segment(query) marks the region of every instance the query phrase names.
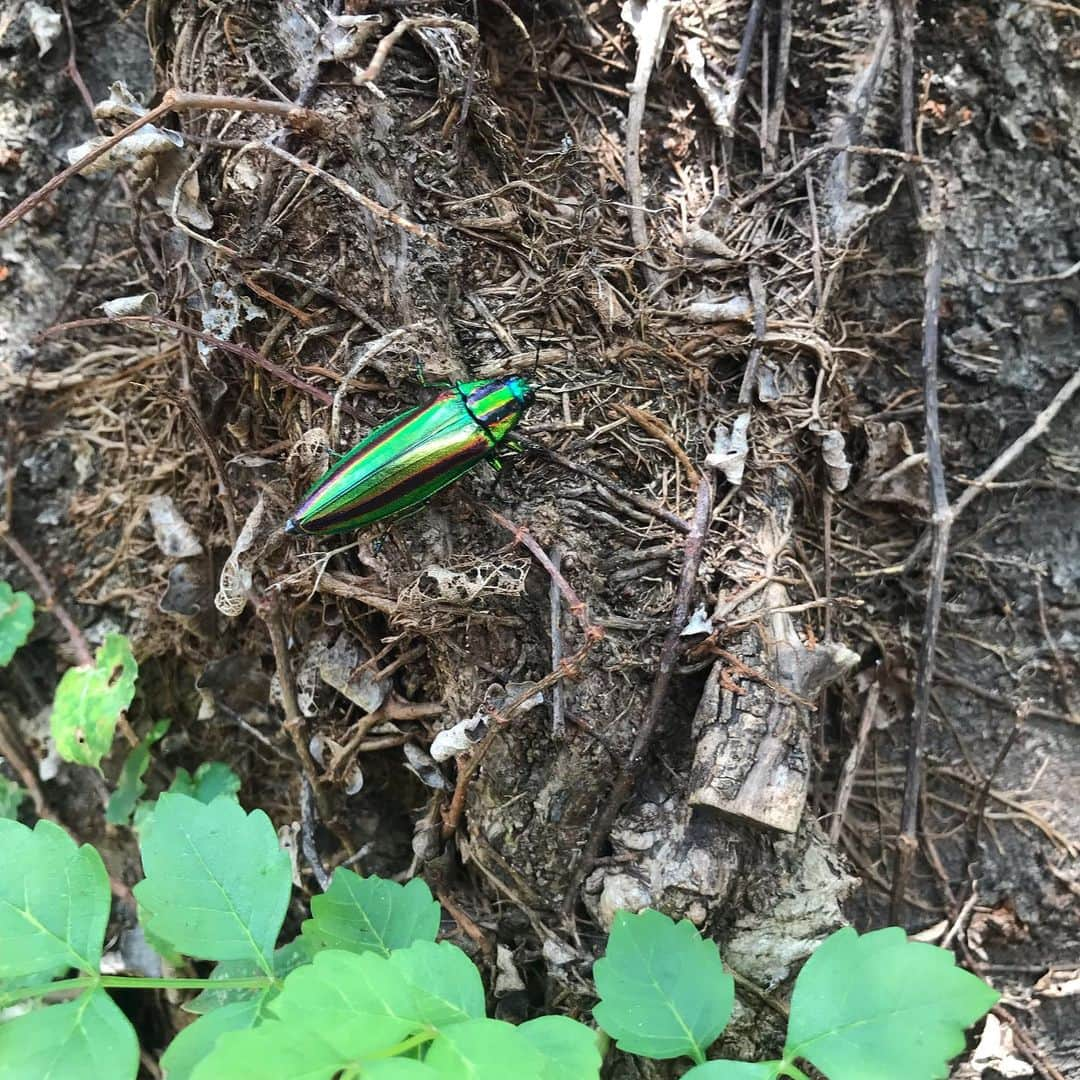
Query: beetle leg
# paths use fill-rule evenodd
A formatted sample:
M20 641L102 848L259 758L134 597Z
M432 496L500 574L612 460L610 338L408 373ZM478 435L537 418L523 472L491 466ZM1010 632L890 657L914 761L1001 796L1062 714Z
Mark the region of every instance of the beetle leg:
M424 366L422 357L417 357L417 379L421 387L430 388L448 389L456 385L451 382L428 382L425 377L424 372Z

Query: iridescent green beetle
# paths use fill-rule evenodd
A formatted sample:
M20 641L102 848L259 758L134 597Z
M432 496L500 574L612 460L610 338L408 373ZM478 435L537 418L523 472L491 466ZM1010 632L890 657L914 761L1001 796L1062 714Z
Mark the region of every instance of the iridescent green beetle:
M349 531L416 508L485 459L498 469L497 453L534 399L534 390L526 380L516 375L493 380L458 383L438 394L430 404L410 409L375 429L315 483L285 524L286 534L329 534Z

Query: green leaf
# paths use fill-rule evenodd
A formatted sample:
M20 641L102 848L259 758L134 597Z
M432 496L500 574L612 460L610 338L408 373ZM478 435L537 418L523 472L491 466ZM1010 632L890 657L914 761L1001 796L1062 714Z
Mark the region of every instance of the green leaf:
M0 818L7 819L16 819L21 805L27 796L27 792L19 784L0 775Z
M688 919L675 924L669 917L650 909L635 915L620 911L615 916L605 955L594 966L594 977L601 1000L593 1010L596 1021L625 1051L657 1059L691 1056L700 1063L706 1050L725 1027L734 1004L733 978L724 971L715 943L702 938Z
M417 941L434 941L441 921L441 908L422 879L414 879L404 885L374 877L364 878L345 868L335 870L330 886L324 894L313 897L311 903L312 918L302 924L302 934L314 948L342 949L356 953L372 951L387 957L393 950L405 948Z
M416 1010L415 1015L425 1025L438 1028L472 1018L482 1018L485 1014L485 994L479 971L466 954L452 943L444 941L437 943L418 941L408 948L397 950L384 961L411 991Z
M518 1026L517 1030L545 1059L543 1080L562 1080L566 1077L573 1077L577 1080L593 1080L598 1077L602 1062L597 1033L585 1025L567 1017L555 1015L537 1017Z
M253 960L264 973L272 975L271 955L290 898L291 872L289 856L281 850L272 823L260 809L248 814L231 798L220 797L208 805L185 795L162 794L142 836L141 847L145 879L134 887L135 896L145 913L145 929L183 953L203 960Z
M286 979L282 993L269 1007L274 1015L291 1023L308 1023L312 1028L356 1025L356 1017L392 1019L404 1023L404 1035L425 1027L439 1028L484 1016L484 992L479 973L467 955L450 943L418 942L385 958L373 953L357 954L329 949L316 954L313 963L297 969Z
M106 821L113 825L127 824L130 820L137 801L146 790L142 779L149 765L151 748L168 730L170 722L167 718L157 722L143 740L129 752L122 767L115 791L110 797L106 811Z
M334 950L320 952L313 963L297 969L286 978L281 993L268 1006L271 1017L252 1030L224 1034L193 1074L196 1080L300 1080L328 1080L340 1071L360 1065L366 1057L381 1055L424 1026L409 988L390 966L390 962L373 954L360 955ZM368 1076L367 1066L359 1075Z
M183 768L178 769L168 790L171 793L187 795L204 803L209 803L219 796L224 795L235 796L240 790L241 780L226 763L215 761L201 763L196 770L194 777Z
M441 1075L422 1062L402 1057L392 1057L365 1063L361 1074L362 1080L442 1080Z
M359 954L338 950L321 950L312 963L298 968L286 977L281 993L266 1006L271 1017L252 1030L224 1034L193 1074L195 1080L240 1080L247 1077L287 1080L331 1078L340 1070L362 1066L359 1075L367 1077L373 1064L364 1061L382 1054L410 1036L426 1029L449 1029L476 1016L483 1016L484 996L479 973L465 954L449 943L418 942L385 958L371 952Z
M227 1032L253 1029L263 1016L264 994L260 993L256 997L226 1005L198 1019L183 1029L173 1040L163 1055L160 1063L170 1080L190 1080L196 1067L212 1052L220 1036Z
M205 1014L231 1004L263 996L267 991L254 988L235 988L219 989L212 986L200 992L193 1000L182 1006L187 1012ZM302 940L298 938L273 952L271 963L274 976L281 981L297 967L311 962L311 957ZM211 981L254 976L262 973L262 968L252 961L223 961L215 966L210 975ZM271 996L276 996L279 989L275 988Z
M96 767L111 748L115 729L121 712L128 708L133 698L138 671L127 637L117 634L109 634L97 652L94 667L74 667L65 672L56 690L51 721L51 730L59 754L65 761Z
M977 977L955 966L953 953L932 945L908 941L902 929L891 927L860 936L849 926L829 936L805 964L794 985L785 1055L787 1061L803 1058L831 1077L859 1076L874 1080L940 1080L948 1075L947 1062L965 1048L964 1029L986 1014L1000 995Z
M61 827L42 819L32 830L14 820L0 819L0 980L18 979L22 985L42 984L71 966L87 973L97 973L111 900L108 876L98 852L88 844L80 847Z
M11 660L14 654L26 641L33 626L34 606L32 598L24 592L14 592L7 581L0 581L0 667L6 666Z
M136 1078L139 1062L137 1038L131 1024L120 1009L103 990L93 990L70 1002L38 1008L0 1026L0 1080L29 1080L46 1077L50 1080L130 1080Z
M432 1042L424 1060L444 1080L505 1080L509 1076L515 1080L543 1080L552 1073L547 1072L549 1064L517 1027L503 1021L491 1019L478 1019L448 1027Z
M779 1070L784 1063L779 1061L752 1063L724 1060L714 1060L694 1067L683 1075L683 1080L775 1080L780 1074Z

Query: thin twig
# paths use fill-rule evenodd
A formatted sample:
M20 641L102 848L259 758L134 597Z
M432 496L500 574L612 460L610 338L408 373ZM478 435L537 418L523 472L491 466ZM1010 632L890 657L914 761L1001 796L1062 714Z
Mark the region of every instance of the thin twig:
M36 773L29 763L19 733L4 712L0 708L0 753L19 778L34 804L35 812L39 818L48 818L55 821L55 816L49 809Z
M958 517L998 475L1010 466L1026 449L1046 432L1054 418L1080 389L1080 368L1078 368L1045 408L1038 414L1029 428L998 456L992 464L970 483L958 497L954 506L954 517Z
M70 10L69 0L61 0L61 11L69 46L69 52L65 67L66 72L78 90L87 108L92 114L95 104L78 67L77 58L76 42Z
M750 404L753 400L763 348L767 318L767 304L764 283L760 267L755 261L749 268L749 284L753 305L753 317L754 339L740 387L738 398L739 404Z
M1066 711L1070 716L1080 718L1080 711L1073 700L1071 679L1061 650L1050 632L1046 608L1045 598L1040 578L1036 574L1035 581L1040 627L1055 664L1063 703Z
M650 249L650 239L646 224L645 205L641 164L641 138L649 83L670 24L672 8L665 0L651 0L642 6L639 21L633 28L638 47L637 62L634 79L628 87L630 95L626 117L624 164L630 231L639 255L644 256ZM651 287L658 295L663 281L661 276L646 259L643 264L646 278Z
M1064 1074L1045 1058L1024 1025L1001 1005L997 1005L991 1010L995 1016L1010 1027L1019 1049L1044 1080L1067 1080Z
M0 233L38 206L65 183L111 150L126 138L170 112L193 110L256 112L280 116L297 129L314 131L322 128L324 121L318 114L285 102L220 95L201 94L171 89L166 91L159 105L144 114L112 136L106 139L86 155L57 174L18 204L0 220Z
M563 646L561 624L561 595L553 577L550 586L550 614L551 664L552 670L559 670L563 654ZM555 684L552 690L552 732L555 738L561 738L565 730L564 701L564 691L562 681ZM557 545L552 548L550 562L556 571L560 571L562 554L561 548Z
M1004 450L997 457L979 476L969 482L952 507L952 515L954 521L1010 466L1034 443L1044 435L1057 415L1080 389L1080 368L1078 368L1026 430ZM882 573L905 573L921 559L931 541L932 533L928 529L923 534L906 559L901 563L885 569Z
M607 489L626 502L652 516L684 534L690 530L686 521L673 512L606 478L597 472L575 462L566 456L539 443L523 435L515 434L515 438L527 449L548 458L567 470L582 476Z
M457 781L452 798L443 815L442 835L446 839L456 831L465 807L465 801L471 780L500 731L507 726L514 715L540 692L568 677L576 676L587 654L604 636L603 628L589 621L586 606L559 570L527 530L489 508L487 512L494 522L513 534L514 542L524 545L550 576L553 586L562 596L581 628L585 639L581 648L570 658L561 657L558 667L498 711L492 710L492 724L490 730L472 751L467 760L459 761Z
M251 144L253 148L263 149L281 158L307 174L317 177L366 210L416 237L436 250L445 250L445 245L427 230L360 192L344 181L323 169L294 155L269 141Z
M146 325L163 326L239 357L275 376L279 380L292 386L323 403L332 406L333 398L330 393L307 382L286 369L279 366L251 348L227 341L195 329L175 320L157 315L131 315L88 318L55 325L41 332L38 339L53 337L74 329L111 324ZM352 417L357 419L357 414L346 404L341 408Z
M514 542L525 546L546 571L566 601L569 609L581 626L587 638L598 640L605 635L602 628L588 621L586 606L539 544L524 527L518 526L498 512L489 508L488 513L492 520L513 535Z
M986 806L993 790L993 782L1024 726L1024 711L1021 707L1017 712L1015 723L999 750L992 765L981 786L971 812L972 824L968 834L967 855L969 882L972 896L974 895L976 871L979 859L979 842L983 824L985 820Z
M296 759L302 770L303 778L311 787L321 818L335 833L350 855L354 847L349 836L336 824L324 786L320 782L309 748L308 724L299 707L295 679L289 655L281 609L276 598L262 598L255 605L257 613L266 625L270 638L277 672L285 718L284 728L293 743Z
M909 738L906 775L891 900L891 916L894 922L899 920L905 889L915 859L920 798L922 759L925 749L936 646L941 612L944 578L953 513L949 506L941 447L938 392L938 350L943 252L942 237L942 191L936 177L931 176L929 216L925 220L927 243L924 294L922 365L924 416L932 511L932 550Z
M38 563L22 544L15 538L6 522L0 522L0 537L34 579L42 595L43 603L39 606L52 612L63 627L70 641L80 666L93 667L95 662L87 641L79 628L58 599L50 583Z
M564 916L569 918L575 907L580 887L593 866L601 846L607 838L616 817L629 796L646 760L660 717L676 661L681 634L689 615L691 601L712 517L713 493L711 480L703 474L699 482L695 512L686 539L683 565L667 634L661 648L657 673L644 717L637 731L628 756L619 773L607 802L594 822L588 839L573 867L562 907Z
M881 688L879 679L875 678L868 688L862 711L856 740L842 768L832 820L830 824L829 835L830 842L834 845L838 844L843 827L847 806L854 788L857 771L868 740L879 698Z
M774 82L773 102L769 110L766 128L765 158L768 171L772 172L775 166L781 125L784 111L792 35L792 0L781 0L780 5L776 71Z
M331 879L324 866L319 855L315 839L315 828L317 823L313 787L305 774L301 779L301 850L311 869L321 890L325 892L329 887Z

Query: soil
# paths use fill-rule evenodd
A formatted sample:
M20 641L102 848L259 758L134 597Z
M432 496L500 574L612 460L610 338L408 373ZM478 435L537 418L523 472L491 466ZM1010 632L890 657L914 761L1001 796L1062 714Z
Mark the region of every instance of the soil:
M678 4L648 66L650 17L663 6L616 3L345 5L382 18L368 38L307 1L70 2L71 22L40 57L25 5L0 4L0 206L6 212L67 164L66 150L131 118L92 118L77 81L100 103L118 80L147 108L168 89L244 99L248 106L178 108L159 123L184 145L68 182L0 235L0 388L5 528L27 546L92 646L117 628L131 637L141 668L131 727L173 719L154 756L151 790L207 760L226 761L242 779L241 800L284 826L300 820L304 767L319 783L318 862L400 878L423 875L445 905L444 931L492 975L496 943L509 948L526 987L494 1002L497 1016L517 1020L549 1008L588 1017L591 968L615 909L651 906L695 921L744 977L782 998L803 959L835 927L899 924L940 944L1000 990L1005 1050L993 1064L958 1063L956 1076L1080 1075L1074 969L1080 968L1077 635L1077 404L1068 401L990 484L979 478L1076 376L1080 240L1075 219L1080 121L1080 12L1066 3L992 3ZM484 379L514 371L540 387L502 471L476 470L415 515L353 537L286 537L281 525L328 461L396 412L431 399L422 381ZM61 625L47 614L0 680L0 707L37 770L43 803L129 885L140 877L133 838L101 813L126 750L120 741L99 775L55 760L47 736L48 701L73 652ZM963 510L951 528L922 752L916 861L895 899L897 845L932 569L920 540L932 527L923 367L926 270L941 249L937 390L946 496ZM782 1021L748 992L719 1048L730 1057L776 1053ZM137 1016L145 1050L156 1056L184 1018L166 1001ZM143 293L154 320L104 322L102 303ZM322 126L298 131L253 100L310 107ZM26 566L0 544L0 579L36 591ZM679 1075L615 1053L610 1075ZM436 762L433 738L461 724L465 750ZM303 862L292 918L302 918L319 877ZM135 913L117 901L113 930L131 928ZM854 786L842 797L844 763L856 752ZM174 525L153 528L167 495ZM386 51L389 29L419 15Z

